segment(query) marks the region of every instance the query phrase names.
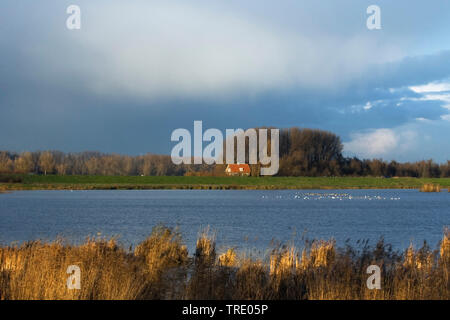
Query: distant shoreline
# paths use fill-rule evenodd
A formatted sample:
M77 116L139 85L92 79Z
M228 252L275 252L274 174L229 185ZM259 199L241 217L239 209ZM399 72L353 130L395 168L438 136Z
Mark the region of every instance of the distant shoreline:
M16 181L0 183L0 191L29 190L279 190L332 189L418 189L423 185L427 183L439 184L444 190L450 187L450 178L403 178L359 177L198 177L176 176L70 176L46 175L18 175Z

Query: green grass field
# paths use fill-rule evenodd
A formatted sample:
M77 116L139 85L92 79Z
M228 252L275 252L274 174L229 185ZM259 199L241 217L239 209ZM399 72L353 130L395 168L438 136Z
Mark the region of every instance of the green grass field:
M0 190L26 190L49 189L325 189L368 188L418 188L427 183L439 184L443 188L450 188L450 178L389 178L367 177L195 177L173 176L83 176L33 175L14 176L21 182L7 183L0 183Z

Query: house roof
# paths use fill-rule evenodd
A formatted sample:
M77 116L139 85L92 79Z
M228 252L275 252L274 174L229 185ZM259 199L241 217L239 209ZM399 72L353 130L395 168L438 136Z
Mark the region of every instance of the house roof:
M237 173L249 173L251 172L250 167L248 164L228 164L227 169L228 172ZM229 169L231 170L228 170Z

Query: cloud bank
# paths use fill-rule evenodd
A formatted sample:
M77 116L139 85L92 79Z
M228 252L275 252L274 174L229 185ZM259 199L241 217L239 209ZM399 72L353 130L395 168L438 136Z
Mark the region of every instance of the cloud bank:
M166 153L171 149L170 133L174 128L191 126L194 120L203 120L208 127L227 128L266 126L290 127L295 126L319 128L337 132L345 142L345 152L351 155L416 160L432 157L441 162L450 158L450 142L441 138L450 135L450 90L450 3L444 1L435 6L417 1L382 1L382 31L367 31L365 10L371 2L289 1L283 4L267 1L188 2L180 1L77 1L82 11L82 30L70 31L65 28L66 10L71 1L42 1L23 4L10 0L0 3L0 53L0 137L0 148L16 150L55 149L70 151L93 150L139 154L147 152Z
M398 152L402 153L407 151L414 147L416 137L416 133L412 131L396 132L395 130L383 128L364 133L360 133L352 134L352 140L346 143L345 144L345 150L350 153L353 153L363 158L384 158L394 152Z

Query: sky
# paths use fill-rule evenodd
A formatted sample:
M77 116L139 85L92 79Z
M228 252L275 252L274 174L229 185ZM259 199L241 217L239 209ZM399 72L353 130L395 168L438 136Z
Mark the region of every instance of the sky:
M297 126L332 131L340 136L344 145L344 155L402 161L431 159L441 163L450 159L450 3L446 0L425 1L387 0L303 0L220 0L214 1L190 0L154 1L80 0L62 1L2 0L0 4L0 149L21 152L27 150L59 150L67 152L94 150L134 155L148 153L169 154L175 143L170 141L172 131L181 127L193 131L193 120L202 120L204 128L230 129L269 126L280 128ZM81 30L69 30L66 25L68 5L78 5L81 10ZM365 11L372 4L381 8L381 30L369 30L366 24L369 14Z

